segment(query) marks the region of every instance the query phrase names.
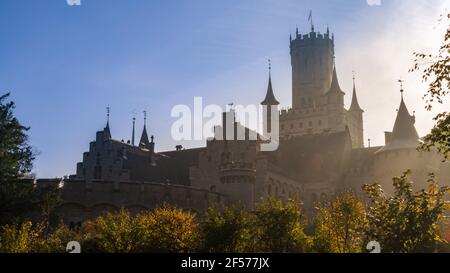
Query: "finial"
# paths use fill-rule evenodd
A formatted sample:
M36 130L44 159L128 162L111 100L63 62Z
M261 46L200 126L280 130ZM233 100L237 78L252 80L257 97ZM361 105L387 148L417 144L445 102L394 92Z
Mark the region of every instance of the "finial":
M355 72L353 69L352 71L353 79L352 77L353 81L353 86L355 89Z
M144 115L144 125L146 125L147 115L147 111L145 110L143 111Z
M404 80L399 79L398 81L400 84L400 89L402 100L403 98L403 91L404 93L403 84Z
M107 123L109 123L110 115L110 107L109 104L106 108L107 112Z
M151 143L154 143L154 135L152 135L151 138Z
M298 25L296 28L296 38L298 38L299 34Z
M329 35L329 25L327 23L327 35Z
M268 59L268 65L269 73L269 77L271 74L271 59Z
M311 32L314 32L314 28L312 16L312 10L310 10L309 17L308 16L308 21L312 22L311 23Z
M292 35L291 33L289 38L290 42L292 42Z

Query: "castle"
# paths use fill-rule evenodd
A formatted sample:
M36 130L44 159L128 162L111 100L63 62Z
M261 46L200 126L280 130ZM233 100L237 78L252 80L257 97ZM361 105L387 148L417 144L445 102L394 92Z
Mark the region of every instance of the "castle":
M109 119L105 128L97 133L95 141L90 143L89 151L83 154L83 161L77 164L76 173L63 181L62 197L64 201L59 210L70 223L76 223L124 207L134 213L166 203L203 213L211 204L239 204L250 210L254 208L255 203L271 196L284 200L297 197L309 209L317 202L348 188L360 192L362 184L378 182L389 192L392 187L392 177L401 175L404 170L411 169L415 187L425 187L427 174L434 171L438 179L450 176L450 166L442 161L436 152L420 153L416 150L420 140L414 125L415 117L410 114L405 103L402 90L399 108L392 132L385 132L385 146L364 147L364 135L363 110L358 102L355 82L353 78L352 102L348 110L344 106L344 91L340 88L334 56L334 36L327 30L323 35L312 28L308 34L300 35L297 30L295 37L290 37L290 50L292 69L292 108L279 111L279 148L272 152L261 151L261 140L231 140L208 139L204 148L184 149L178 145L175 151L155 152L155 139L149 136L145 125L138 145L134 139L134 121L132 141L128 142L114 140L110 132ZM272 86L272 80L269 74L268 87L262 105L277 109L279 104ZM39 185L62 182L57 180L38 180ZM233 117L234 127L242 126ZM234 115L233 110L223 115ZM443 184L449 181L439 180Z

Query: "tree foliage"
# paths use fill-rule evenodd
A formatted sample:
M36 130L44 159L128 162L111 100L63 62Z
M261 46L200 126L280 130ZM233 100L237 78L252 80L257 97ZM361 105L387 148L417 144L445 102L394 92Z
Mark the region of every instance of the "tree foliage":
M403 253L432 251L438 242L443 242L439 230L439 224L448 205L444 198L450 188L438 186L432 174L428 181L428 189L423 189L416 192L412 189L413 182L408 179L409 170L400 177L393 178L394 193L393 196L387 196L378 184L368 185L364 185L363 189L368 195L371 205L368 209L368 219L369 223L366 233L368 239L377 241L381 244L383 252L401 252Z
M267 201L259 203L254 212L255 216L255 223L258 240L257 243L259 251L266 252L275 252L279 253L288 252L306 252L310 247L310 239L304 232L304 228L306 223L306 219L303 213L300 203L294 200L290 200L285 204L280 200L269 198Z
M421 69L423 82L424 81L429 83L428 89L424 96L426 103L426 109L431 110L435 101L442 103L444 98L449 94L450 88L450 27L448 27L444 36L444 41L437 54L415 53L415 59L413 68L409 71L417 71ZM443 154L446 160L448 160L450 153L450 113L446 112L438 114L435 118L436 124L432 130L424 139L424 143L418 148L421 150L425 150L429 151L431 147L437 146L439 152ZM446 17L442 16L441 20L445 22L447 21L447 26L449 26L450 15L449 13Z
M175 208L165 207L158 208L150 212L139 214L133 217L127 210L122 209L117 213L109 213L105 216L97 218L94 222L90 223L90 231L91 235L86 237L91 250L95 252L121 253L152 252L156 252L160 253L171 252L181 253L188 252L192 252L198 249L199 240L198 229L197 225L194 220L195 215Z
M336 196L333 200L323 202L318 209L315 220L314 249L319 252L332 253L354 253L359 252L363 249L364 235L364 231L367 225L366 213L364 204L352 192L345 192Z
M34 157L33 149L28 143L28 139L27 132L29 128L22 125L12 113L16 105L12 102L7 102L9 94L0 96L0 223L11 223L13 219L29 209L37 202L33 184L28 181L21 181L20 179L25 177L31 170Z
M201 228L204 239L204 250L208 252L215 252L226 253L231 252L238 253L251 251L254 247L254 233L252 230L253 216L241 208L232 206L231 207L227 207L222 210L216 207L210 207L206 213L204 219L201 223Z

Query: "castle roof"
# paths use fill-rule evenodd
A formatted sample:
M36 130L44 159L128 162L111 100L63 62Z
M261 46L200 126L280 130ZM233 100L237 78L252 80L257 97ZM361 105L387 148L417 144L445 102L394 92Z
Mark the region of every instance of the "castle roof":
M415 149L418 145L420 143L419 136L414 125L415 123L415 117L410 115L406 106L402 95L400 104L395 122L390 140L384 147L380 149L377 153L386 151L390 150L401 149L408 149L412 148Z
M112 138L111 135L109 123L109 122L108 120L106 127L104 128L104 132L103 137L104 135L104 140L108 140Z
M269 73L269 78L268 87L265 99L261 103L261 105L279 105L279 103L276 99L274 95L273 89L272 87L271 76Z
M355 111L364 112L361 108L358 102L356 91L355 83L353 80L353 90L351 106L350 105L349 111Z
M150 143L149 140L146 128L146 125L144 125L144 127L141 137L139 144L140 145L142 145L148 147Z
M336 65L334 65L334 67L333 72L331 85L329 91L326 93L339 93L343 95L345 94L341 89L339 85L338 78L337 79Z

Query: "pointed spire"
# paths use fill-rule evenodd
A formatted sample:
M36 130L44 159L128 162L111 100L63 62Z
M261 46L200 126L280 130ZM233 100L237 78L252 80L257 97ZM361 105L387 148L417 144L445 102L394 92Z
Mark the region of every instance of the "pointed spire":
M107 111L107 123L105 128L104 129L104 136L105 140L107 139L111 139L111 135L109 123L110 115L110 108L108 105L106 109Z
M269 78L268 87L265 99L261 102L261 105L279 105L279 103L275 98L272 86L271 77L271 61L269 58Z
M364 112L359 105L356 92L355 81L355 74L353 70L353 90L351 106L350 105L349 111L353 111Z
M328 37L330 33L329 29L329 25L327 23L327 33Z
M290 34L289 39L290 42L292 42L292 34Z
M338 79L337 77L336 66L334 61L334 66L333 70L332 79L331 85L329 91L326 93L332 93L336 92L341 94L345 94L341 89L339 85Z
M143 111L144 115L144 126L143 130L139 144L139 146L144 147L148 147L150 143L149 140L147 132L146 127L147 111Z
M310 10L309 17L308 16L308 21L310 21L311 25L311 32L314 32L314 27L312 15L312 10Z

